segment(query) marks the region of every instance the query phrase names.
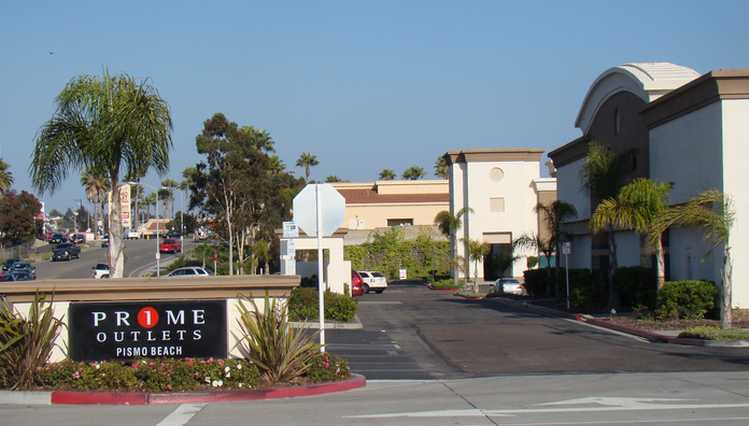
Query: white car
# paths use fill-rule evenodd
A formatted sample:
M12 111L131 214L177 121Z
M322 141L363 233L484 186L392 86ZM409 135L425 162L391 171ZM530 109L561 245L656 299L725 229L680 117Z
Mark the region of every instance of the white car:
M375 291L377 293L382 293L386 289L388 285L387 281L385 277L382 273L374 271L357 271L361 277L363 282L362 285L362 289L365 294L371 291Z
M184 277L207 276L212 275L205 269L201 267L182 267L174 270L170 272L167 276L170 277Z
M129 230L127 234L127 239L139 239L140 237L140 232L139 232L136 230Z
M524 286L517 279L509 277L505 277L497 279L495 284L497 293L503 294L507 294L523 296L527 295L527 292Z
M92 277L95 279L105 279L110 278L110 270L108 265L106 264L98 264L91 269L93 270Z

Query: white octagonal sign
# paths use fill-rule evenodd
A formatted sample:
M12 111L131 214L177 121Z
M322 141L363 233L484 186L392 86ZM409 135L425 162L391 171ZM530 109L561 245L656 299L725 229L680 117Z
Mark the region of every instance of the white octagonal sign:
M345 199L331 184L308 184L293 200L293 220L308 236L317 237L316 227L317 223L317 202L319 201L321 209L321 236L330 236L344 223ZM319 200L316 188L319 187Z

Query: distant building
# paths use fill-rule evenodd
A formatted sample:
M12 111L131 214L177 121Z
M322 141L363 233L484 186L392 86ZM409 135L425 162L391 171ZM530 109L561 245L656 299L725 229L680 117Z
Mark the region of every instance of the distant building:
M548 154L557 169L559 199L575 205L579 216L565 224L566 231L573 235L570 267L608 269L608 242L605 234L591 235L588 222L597 202L582 185L580 173L589 144L594 141L608 147L619 156L626 168L625 183L639 176L673 184L669 202L673 205L683 203L704 190L716 188L732 197L737 216L730 241L735 261L733 273L734 305L749 307L749 286L744 285L749 279L749 269L740 262L749 252L749 193L744 185L745 164L749 148L749 69L719 70L702 75L689 68L669 63L631 63L607 69L592 83L583 101L575 123L583 135ZM671 229L664 235L666 279L707 279L720 283L720 269L722 262L722 247L714 248L704 241L702 232L694 229ZM651 266L653 262L651 252L641 237L630 231L616 232L618 266Z

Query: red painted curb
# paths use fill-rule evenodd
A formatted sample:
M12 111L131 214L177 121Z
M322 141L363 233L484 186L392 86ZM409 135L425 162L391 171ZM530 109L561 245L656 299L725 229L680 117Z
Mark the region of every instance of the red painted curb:
M53 391L51 397L51 404L74 404L81 405L85 404L114 405L143 405L197 403L223 403L243 401L276 399L309 396L345 391L366 386L366 380L364 376L354 374L350 379L337 382L330 382L299 386L258 390L190 393L141 393L119 392L93 392Z

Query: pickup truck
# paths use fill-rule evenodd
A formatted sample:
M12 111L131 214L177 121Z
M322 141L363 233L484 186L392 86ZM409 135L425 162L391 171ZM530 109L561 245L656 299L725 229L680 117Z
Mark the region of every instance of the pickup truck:
M58 245L53 249L52 260L53 262L63 260L69 261L74 258L80 258L80 254L81 250L79 246L71 243L63 243Z

